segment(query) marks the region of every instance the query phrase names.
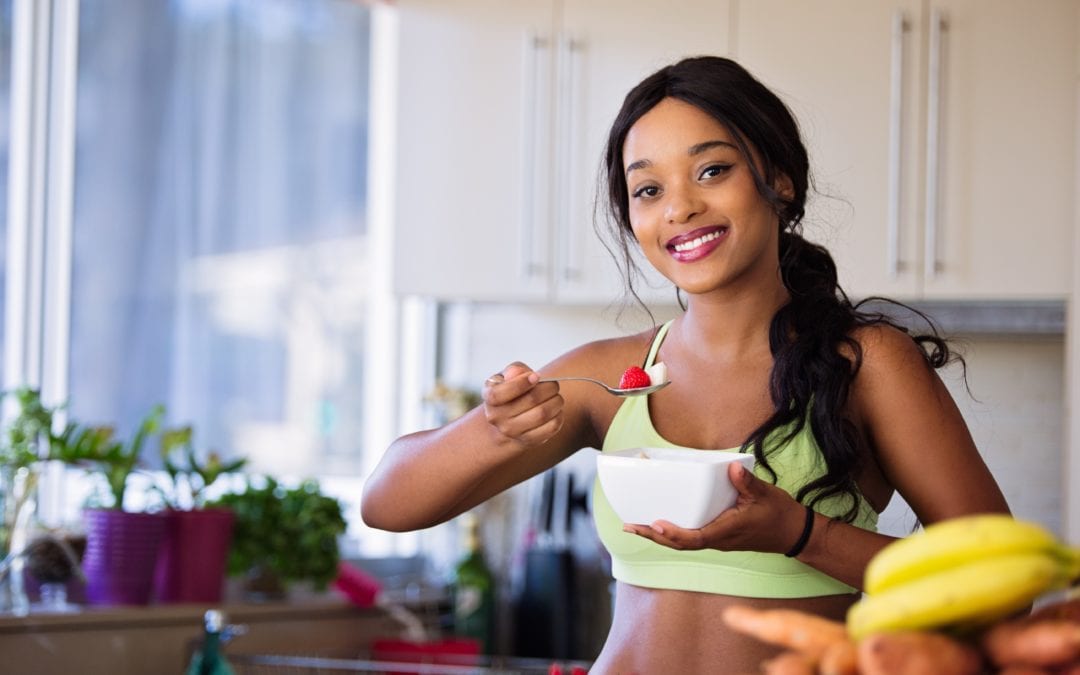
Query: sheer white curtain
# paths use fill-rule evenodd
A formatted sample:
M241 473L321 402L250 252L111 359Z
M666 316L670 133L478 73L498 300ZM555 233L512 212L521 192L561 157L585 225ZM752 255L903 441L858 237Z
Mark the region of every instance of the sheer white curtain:
M365 223L369 37L369 9L348 0L82 0L80 11L70 362L70 412L78 420L114 423L126 434L154 403L166 403L170 422L194 422L197 446L250 457L254 469L282 475L359 475L362 459L366 292L370 254Z

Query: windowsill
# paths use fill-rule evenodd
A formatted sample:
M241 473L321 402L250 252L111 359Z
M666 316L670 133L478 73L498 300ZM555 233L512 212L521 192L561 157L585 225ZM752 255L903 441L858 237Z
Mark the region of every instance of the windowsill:
M378 615L384 613L378 608L359 608L336 596L326 595L306 597L300 599L257 603L232 602L209 604L187 604L107 607L79 606L77 610L69 612L33 612L24 616L0 613L0 633L14 633L85 630L105 630L111 628L181 626L191 626L196 633L200 630L205 612L209 609L221 609L230 625L282 620L325 619L335 617L347 618L363 614Z
M4 672L33 672L39 675L67 675L74 672L108 672L114 675L179 672L188 664L202 634L203 615L211 605L194 604L186 605L155 605L143 607L83 608L73 613L32 613L26 616L0 615L0 653L5 654ZM332 594L308 599L253 604L228 602L211 606L223 610L227 623L245 627L225 648L227 654L261 656L303 656L354 659L367 656L375 639L401 636L403 625L380 607L359 608Z

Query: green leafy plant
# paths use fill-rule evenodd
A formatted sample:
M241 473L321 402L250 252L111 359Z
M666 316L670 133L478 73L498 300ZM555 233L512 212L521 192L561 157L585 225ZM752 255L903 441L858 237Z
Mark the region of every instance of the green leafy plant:
M187 426L166 430L161 434L160 449L163 466L169 481L168 490L158 485L153 486L169 508L180 509L189 506L193 508L203 508L206 504L206 489L214 483L223 475L239 471L248 461L243 458L224 463L217 452L209 451L203 461L194 448L192 426Z
M275 574L283 582L310 581L316 589L323 590L336 577L339 558L338 537L345 532L346 526L340 503L335 499L323 494L315 481L306 481L294 488L287 489L268 476L260 481L249 476L244 491L224 495L212 504L232 508L236 517L228 567L229 575L243 575L254 569L263 568Z
M6 426L0 439L0 465L15 468L26 467L41 459L39 455L39 443L44 439L49 439L55 410L44 405L41 400L39 390L27 387L22 387L9 392L0 393L0 400L5 396L13 395L18 405L18 413Z
M105 505L122 511L129 478L136 470L147 440L160 431L165 409L163 405L156 405L145 416L129 441L116 440L114 429L109 426L83 426L70 422L62 433L51 438L51 457L83 468L102 477L108 490L111 503Z

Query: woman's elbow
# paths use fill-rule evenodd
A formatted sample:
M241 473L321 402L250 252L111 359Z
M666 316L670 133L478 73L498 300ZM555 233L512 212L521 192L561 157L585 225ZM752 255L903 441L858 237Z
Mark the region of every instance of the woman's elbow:
M378 490L373 486L366 486L361 496L360 513L362 521L370 528L393 532L407 532L421 528L410 523L403 517L404 511L399 505L395 505L392 500L380 495Z

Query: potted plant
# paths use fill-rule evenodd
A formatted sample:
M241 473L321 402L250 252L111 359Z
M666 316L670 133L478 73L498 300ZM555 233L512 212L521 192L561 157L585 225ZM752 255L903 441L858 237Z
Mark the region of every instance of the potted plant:
M165 524L164 518L158 513L127 511L124 507L129 478L136 471L146 442L160 431L165 407L159 405L150 409L129 441L115 440L112 427L85 427L71 423L51 441L53 457L97 474L105 486L103 503L83 508L83 517L87 539L82 568L86 577L86 598L89 603L103 605L126 604L148 604L151 597L154 571Z
M249 477L242 491L224 495L215 503L232 509L236 517L233 540L228 562L229 575L247 577L249 598L260 599L282 597L291 583L309 582L315 590L325 590L338 573L339 552L338 539L346 530L340 502L323 494L315 481L306 481L294 488L285 488L272 478Z
M224 462L217 452L209 451L203 459L194 447L192 426L187 426L163 431L160 440L161 459L167 482L153 486L165 505L165 533L155 572L154 591L159 602L192 602L215 603L221 600L226 564L231 542L234 520L233 510L225 507L207 507L205 491L223 475L238 471L246 464L246 458Z

